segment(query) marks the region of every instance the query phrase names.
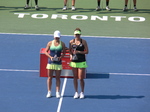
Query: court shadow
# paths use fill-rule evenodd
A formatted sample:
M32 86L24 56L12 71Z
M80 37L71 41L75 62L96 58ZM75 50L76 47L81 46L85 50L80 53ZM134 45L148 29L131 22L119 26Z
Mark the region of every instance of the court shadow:
M71 10L71 8L69 9L64 11L60 10L57 11L57 13L81 13L92 12L96 10L93 8L94 9L90 8L76 8L76 10L74 11Z
M33 12L35 12L39 11L37 12L50 11L55 11L63 9L61 8L50 8L44 7L40 7L39 6L40 10L35 10L35 8L34 7L27 9L22 8L24 7L19 8L21 7L16 8L18 7L14 8L15 9L17 9L9 12L30 12L28 13Z
M126 99L139 98L143 98L146 96L133 96L119 95L86 95L86 97L84 98L89 99Z
M22 9L24 8L22 7L12 7L4 6L0 6L0 10L15 10L23 8Z
M129 9L129 10L124 12L123 9L112 8L111 7L112 11L107 11L105 8L99 11L95 11L95 8L76 8L76 11L72 11L71 8L65 11L62 11L62 7L53 8L45 7L38 7L41 9L37 11L40 11L38 12L47 11L56 11L58 13L80 13L93 12L97 12L97 14L101 14L114 13L128 14L139 13L150 13L150 9L137 9L140 11L134 11L133 9ZM22 7L18 7L4 6L0 6L0 10L12 10L9 12L36 12L37 10L36 11L33 4L32 8L28 9L26 9L25 11L24 6L23 4Z
M116 13L117 15L117 13L122 14L132 14L145 13L150 13L150 9L138 9L138 11L134 11L133 9L128 9L127 11L123 11L122 9L111 8L113 9L111 11L101 10L96 12L99 14L104 14L111 13L109 14L113 13L112 14Z
M87 79L96 79L105 78L109 78L109 73L87 73L86 76Z

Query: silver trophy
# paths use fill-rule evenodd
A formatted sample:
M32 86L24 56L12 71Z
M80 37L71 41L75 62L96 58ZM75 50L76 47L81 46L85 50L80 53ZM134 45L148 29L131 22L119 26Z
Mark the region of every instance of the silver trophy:
M52 59L52 61L59 61L58 57L57 56L57 51L54 52L56 53Z
M74 42L72 45L72 48L75 52L77 47L77 46ZM72 60L78 60L77 55L75 54L72 55Z

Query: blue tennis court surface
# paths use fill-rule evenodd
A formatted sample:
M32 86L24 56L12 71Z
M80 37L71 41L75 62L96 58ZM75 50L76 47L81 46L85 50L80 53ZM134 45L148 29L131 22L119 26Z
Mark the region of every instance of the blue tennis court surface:
M60 112L81 112L149 112L150 108L149 104L150 102L150 57L150 39L127 38L93 37L81 37L87 40L90 52L87 56L87 62L89 66L87 69L87 79L85 79L85 99L82 100L78 99L73 99L74 92L73 79L61 79L61 87L64 91L63 97L60 99L55 99L55 79L53 79L53 97L48 99L46 97L47 90L46 83L46 78L39 77L39 55L40 49L46 46L47 42L53 39L53 36L45 35L9 34L0 34L0 76L0 110L3 112ZM74 38L71 36L62 36L61 40L66 43L67 48L70 39Z

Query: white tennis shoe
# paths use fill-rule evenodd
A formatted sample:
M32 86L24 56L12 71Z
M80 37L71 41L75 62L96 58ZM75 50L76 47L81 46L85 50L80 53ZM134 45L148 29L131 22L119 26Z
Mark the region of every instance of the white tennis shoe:
M96 8L96 11L100 11L101 10L99 6Z
M111 10L107 5L106 9L107 11L111 11Z
M61 97L59 92L56 92L56 98L60 98Z
M25 9L29 9L30 8L29 5L26 4L24 8Z
M71 10L73 11L77 10L76 9L73 5Z
M64 6L62 10L64 11L67 10L67 6Z
M79 98L79 96L78 92L75 92L74 96L74 100L75 99Z
M128 11L128 9L126 5L123 9L123 11Z
M82 91L80 94L80 99L84 99L84 93Z
M134 11L138 11L138 10L135 6L133 9Z
M48 98L50 98L52 95L50 91L49 90L46 96Z
M35 7L36 10L40 10L40 9L37 4Z

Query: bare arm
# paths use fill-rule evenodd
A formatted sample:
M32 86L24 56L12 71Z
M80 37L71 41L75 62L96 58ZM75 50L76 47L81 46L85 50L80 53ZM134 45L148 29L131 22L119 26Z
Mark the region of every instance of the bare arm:
M69 43L69 51L70 55L73 54L72 51L71 45L73 41L72 39Z
M54 58L50 56L48 52L51 45L51 41L49 42L48 43L45 49L45 55L50 58Z
M73 52L71 46L71 45L73 41L72 39L69 43L69 50L70 56L70 60L72 60L72 56Z
M64 43L62 41L62 53L60 57L61 60L62 56L63 58L66 52L66 48L65 50L66 47Z

